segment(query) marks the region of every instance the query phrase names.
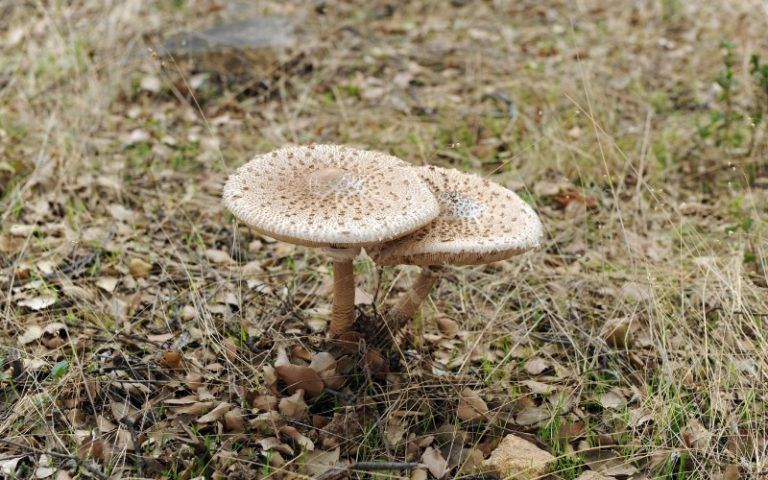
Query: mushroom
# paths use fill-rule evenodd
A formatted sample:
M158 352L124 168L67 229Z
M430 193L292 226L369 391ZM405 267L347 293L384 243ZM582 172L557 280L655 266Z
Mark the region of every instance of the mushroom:
M439 205L428 187L401 159L382 153L335 145L313 145L282 148L267 154L257 156L230 176L223 190L223 201L236 217L262 234L290 243L311 247L320 247L334 262L334 294L329 335L334 338L349 330L354 322L354 285L353 262L362 247L376 245L410 233L422 227L438 215Z
M465 265L484 264L506 259L538 246L542 233L542 224L533 209L512 191L481 177L451 169L429 166L415 168L421 178L430 186L440 205L440 215L425 227L411 234L387 243L368 252L379 265L413 264L421 266L422 270L412 286L389 312L391 332L397 332L404 322L411 318L439 278L438 272L444 264Z

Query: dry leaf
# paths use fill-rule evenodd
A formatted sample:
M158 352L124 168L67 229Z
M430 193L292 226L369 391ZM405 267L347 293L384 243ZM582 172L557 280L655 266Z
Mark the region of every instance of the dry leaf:
M625 406L627 402L626 398L622 392L618 388L614 388L600 395L600 403L604 408L609 409L616 409Z
M577 480L614 480L613 477L607 477L597 472L590 470L583 472L580 476L575 479Z
M118 204L110 204L107 208L110 215L117 220L126 222L127 223L131 223L136 219L136 214L132 210L128 209L122 205Z
M228 411L224 414L224 424L226 430L232 432L241 433L245 431L245 425L241 408L235 408Z
M182 368L182 356L179 352L167 351L163 353L163 358L158 362L162 365L168 368L172 369L177 370Z
M427 480L428 476L427 470L426 470L422 468L417 468L412 471L411 475L410 480Z
M113 277L99 277L96 281L96 286L100 288L108 293L113 293L118 283L118 279Z
M632 323L631 317L625 316L626 317L615 318L607 321L601 329L600 336L611 346L615 348L626 348L629 343L630 328Z
M486 402L480 397L478 393L466 387L459 395L459 401L457 415L460 420L467 421L481 420L485 418L488 412L488 408Z
M223 345L226 357L230 362L236 362L238 353L238 348L235 341L228 337L223 340L222 345Z
M265 411L269 411L274 410L277 405L277 397L270 395L259 395L254 398L251 403L254 408Z
M36 325L29 325L23 335L19 336L17 340L20 345L25 345L37 340L42 336L43 330L40 326Z
M88 301L92 301L96 299L96 295L92 291L75 285L68 281L62 281L61 288L62 292L68 297L75 300Z
M232 407L233 406L226 402L222 402L208 413L197 419L197 423L205 424L206 423L211 423L217 421L223 417Z
M339 462L340 454L340 448L338 447L333 450L329 451L315 450L306 454L304 458L304 465L308 474L316 477L321 475L329 470Z
M268 451L272 450L276 451L292 456L293 454L293 449L288 445L283 443L276 437L266 437L268 438L261 439L259 443L264 451Z
M437 317L436 321L438 329L442 334L448 337L452 337L459 333L459 327L458 323L449 318L444 316L439 316L441 317Z
M65 324L58 322L54 322L47 325L43 330L41 338L43 345L50 349L58 348L64 345L68 342L68 332Z
M212 406L213 408L214 402L196 402L190 405L180 408L174 410L177 414L184 415L195 415L195 416L203 414L203 412L209 411Z
M304 390L299 390L291 396L283 398L280 400L278 408L281 414L287 417L297 420L303 419L306 415L308 411L308 407L304 400Z
M537 406L527 406L520 411L516 418L516 423L523 426L533 425L551 418L550 412L545 408Z
M324 371L331 369L335 369L336 361L334 357L328 352L317 352L312 358L309 367L316 371L319 375Z
M18 306L27 308L34 311L39 311L44 309L52 305L56 302L56 297L53 295L48 294L44 295L41 295L26 299L21 300L17 302Z
M449 471L447 462L439 451L430 446L426 448L421 458L421 462L426 466L429 471L435 478L439 479L445 476Z
M37 467L35 470L35 478L39 479L43 479L48 477L54 474L57 470L53 463L52 459L46 454L41 454L37 461Z
M682 434L684 441L689 448L693 448L701 450L706 450L710 448L712 444L713 434L708 430L697 420L697 419L691 418L683 429Z
M129 271L132 276L136 278L143 278L149 275L152 269L152 264L148 263L143 260L139 258L132 258L129 265Z
M293 365L279 365L274 368L278 376L286 385L288 391L292 393L301 390L305 391L309 399L321 394L325 386L321 378L316 371L309 367Z
M534 375L538 375L544 372L550 367L550 363L546 360L538 357L528 360L525 364L525 369L529 374Z
M147 335L147 340L151 342L161 344L166 342L170 340L174 337L174 333L166 333L162 334L151 334Z
M224 265L234 263L234 261L227 252L221 250L213 249L207 249L205 252L205 257L210 261L216 264Z
M285 425L280 427L279 431L289 437L298 445L305 451L311 451L315 449L314 443L310 439L299 432L296 428L292 426Z
M530 389L532 393L542 395L548 395L554 391L554 387L550 385L545 383L532 380L525 380L521 382L521 383Z

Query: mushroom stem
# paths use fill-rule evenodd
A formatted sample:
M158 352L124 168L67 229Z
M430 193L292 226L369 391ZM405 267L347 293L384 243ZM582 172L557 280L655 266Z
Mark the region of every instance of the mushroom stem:
M355 320L355 304L354 259L360 253L360 248L340 249L328 248L323 251L332 258L334 271L334 291L331 321L329 331L330 338L334 338L350 330Z
M442 267L436 266L428 266L422 268L419 275L408 291L403 294L394 307L389 312L389 317L391 320L391 330L394 334L402 328L403 324L413 317L433 287L439 279Z

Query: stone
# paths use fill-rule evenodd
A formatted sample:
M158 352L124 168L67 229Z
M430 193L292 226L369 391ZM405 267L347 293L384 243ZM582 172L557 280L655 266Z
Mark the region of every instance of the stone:
M197 69L214 72L226 76L259 76L267 73L271 68L282 60L281 55L285 49L297 43L296 32L298 21L295 17L256 17L224 23L202 30L183 32L170 36L158 51L161 56L171 56L177 60L193 61Z
M528 441L515 435L507 435L485 461L485 466L504 478L513 478L523 480L538 478L547 474L551 464L555 461L555 457Z

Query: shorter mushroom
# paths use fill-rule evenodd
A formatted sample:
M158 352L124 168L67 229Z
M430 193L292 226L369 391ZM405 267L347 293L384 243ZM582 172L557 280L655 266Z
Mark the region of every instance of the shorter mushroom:
M236 217L261 233L286 242L312 247L321 247L334 263L334 297L329 335L335 338L350 329L354 321L354 285L353 262L362 247L377 245L417 230L436 217L440 207L427 185L410 170L402 160L387 154L335 145L315 145L300 147L286 147L254 158L229 177L223 192L224 203Z
M415 168L419 175L430 187L437 198L441 210L439 216L425 227L411 234L385 244L369 252L374 260L381 265L411 264L421 266L422 270L412 286L388 312L390 332L397 332L415 313L439 278L439 271L445 264L462 265L484 264L503 260L538 246L542 235L542 224L533 209L512 191L481 177L451 169L428 166Z

